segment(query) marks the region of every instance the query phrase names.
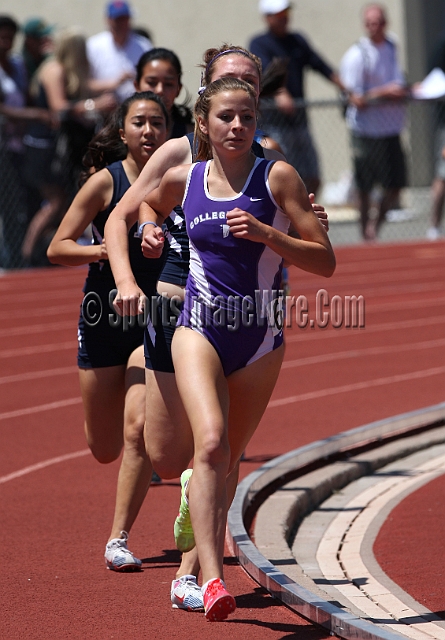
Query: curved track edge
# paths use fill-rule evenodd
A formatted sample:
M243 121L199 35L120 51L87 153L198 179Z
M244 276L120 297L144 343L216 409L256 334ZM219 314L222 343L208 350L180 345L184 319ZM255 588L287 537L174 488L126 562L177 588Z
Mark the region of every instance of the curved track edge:
M282 572L260 553L250 538L245 524L246 516L255 504L271 485L282 484L300 470L314 464L319 464L337 454L360 447L387 441L392 438L410 434L421 429L425 429L440 422L445 419L445 403L436 405L365 425L310 444L289 452L270 461L247 476L238 486L237 491L228 515L227 540L230 549L241 565L253 579L290 608L307 619L328 629L332 634L346 639L381 640L400 640L401 635L381 628L334 605L300 585Z

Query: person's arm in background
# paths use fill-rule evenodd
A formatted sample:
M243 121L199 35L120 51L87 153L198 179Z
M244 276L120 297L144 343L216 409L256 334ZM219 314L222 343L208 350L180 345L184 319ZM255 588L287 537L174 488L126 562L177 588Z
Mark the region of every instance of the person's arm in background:
M343 94L347 91L338 72L331 67L310 45L301 35L302 41L306 50L306 55L307 65L311 67L313 70L318 72L331 82L338 87L338 88Z
M267 35L265 36L260 36L252 40L249 46L249 50L261 60L263 73L266 73L275 59L267 45ZM273 96L277 109L281 112L292 116L295 112L294 99L287 88L284 84L273 92Z
M53 118L51 113L49 110L37 107L14 107L5 105L0 102L0 114L12 121L39 121L51 126L53 122Z
M347 50L342 59L340 65L340 78L348 94L348 102L359 109L363 106L363 95L365 91L364 82L364 76L363 57L358 45L354 45Z
M359 109L363 109L371 102L380 99L403 99L409 94L409 90L406 85L403 75L397 63L394 71L394 80L386 83L380 86L369 89L365 87L364 80L365 76L364 61L364 55L361 51L359 46L355 45L348 50L341 61L340 70L340 76L349 94L349 102Z
M93 100L78 100L73 102L68 99L65 88L65 76L63 68L55 59L45 64L40 73L39 78L45 90L49 107L55 113L60 115L61 117L65 114L72 114L78 117L88 117L93 109L105 113L110 111L115 108L116 104L114 96L109 93L104 93Z
M273 82L275 77L280 79L279 84L283 84L286 77L286 61L282 59L273 58L271 53L267 46L267 38L260 36L250 41L249 50L261 60L263 72L263 77L268 83L268 71L275 67L271 80ZM284 112L293 113L295 110L293 98L285 86L281 86L278 90L278 96L276 89L273 94L277 108ZM329 227L328 215L322 205L314 204L314 194L309 194L310 199L313 209L324 228L328 231ZM264 155L266 159L275 160L285 160L284 154L279 150L275 148L268 148L264 144ZM290 225L289 234L298 234Z

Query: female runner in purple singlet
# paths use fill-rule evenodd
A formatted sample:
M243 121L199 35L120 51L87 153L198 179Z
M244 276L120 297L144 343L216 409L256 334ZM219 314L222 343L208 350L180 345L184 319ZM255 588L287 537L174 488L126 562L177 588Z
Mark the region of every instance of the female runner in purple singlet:
M202 572L204 608L208 620L223 620L236 606L223 581L223 552L228 503L226 479L236 464L259 423L275 386L284 354L280 302L276 297L283 259L296 267L329 278L335 270L335 257L326 233L313 211L305 188L296 171L288 163L256 158L251 149L256 127L256 93L249 84L234 78L222 78L208 85L198 98L195 108L195 132L199 141L197 159L203 161L170 169L163 178L159 187L146 197L143 207L145 241L155 253L162 252L165 239L160 225L175 206L182 204L190 242L190 268L184 306L171 344L177 384L192 430L194 442L194 472L183 474L181 506L175 529L177 541L187 540L187 547L195 541ZM298 231L299 239L286 235L290 223Z

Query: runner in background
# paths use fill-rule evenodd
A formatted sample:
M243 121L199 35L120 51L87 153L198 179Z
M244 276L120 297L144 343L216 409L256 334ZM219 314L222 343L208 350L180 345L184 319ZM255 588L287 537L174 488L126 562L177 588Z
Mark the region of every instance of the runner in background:
M144 318L132 318L130 323L113 314L112 302L117 288L110 268L104 234L104 227L109 214L125 192L137 178L146 162L167 139L168 115L162 100L152 92L141 92L127 98L118 109L110 123L97 134L90 144L85 163L89 169L86 180L63 219L48 249L50 262L72 266L89 264L78 328L78 360L80 383L85 413L85 431L88 444L95 458L103 464L117 460L123 448L123 456L119 472L114 519L105 554L107 567L118 571L139 570L142 563L126 548L128 535L146 495L152 475L152 466L146 452L144 440L145 390L143 348ZM128 234L131 264L138 283L147 296L153 296L164 258L148 262L143 258L139 239L135 238L136 226ZM76 242L91 223L93 231L93 244L85 246Z

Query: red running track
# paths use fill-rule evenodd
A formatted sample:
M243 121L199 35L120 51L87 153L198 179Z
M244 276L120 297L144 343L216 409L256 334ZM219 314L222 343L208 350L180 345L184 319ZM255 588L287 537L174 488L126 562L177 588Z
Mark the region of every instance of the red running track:
M131 534L131 549L145 561L142 574L117 574L105 570L102 555L111 524L118 463L101 467L86 450L76 366L76 323L85 269L54 268L7 274L0 279L3 306L0 312L0 427L1 431L0 470L2 529L4 535L1 587L0 637L10 640L21 638L183 638L185 634L199 638L280 638L323 639L329 635L291 612L256 585L231 558L227 556L226 579L237 600L237 610L224 625L207 623L202 615L170 610L169 590L179 559L171 534L179 496L177 481L152 488ZM326 280L295 270L291 271L292 294L304 296L314 327L300 328L292 311L292 327L287 329L287 352L279 382L262 422L248 448L241 472L243 477L264 461L310 442L377 420L444 401L445 377L445 242L365 246L337 249L338 270L332 279ZM365 328L333 327L347 296L365 296ZM316 296L323 287L335 303L318 311L330 312L328 327L317 327ZM388 572L395 582L406 562L399 549Z
M381 567L393 580L416 600L445 620L445 568L444 563L445 553L444 522L445 496L445 473L407 497L392 511L380 530L374 545L374 554Z

